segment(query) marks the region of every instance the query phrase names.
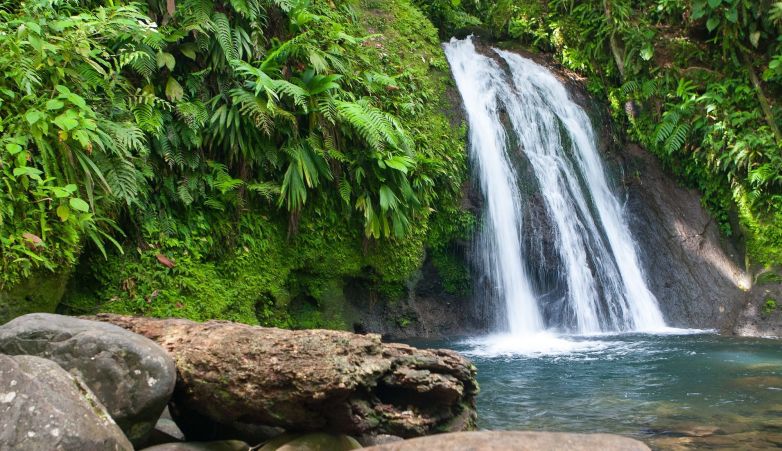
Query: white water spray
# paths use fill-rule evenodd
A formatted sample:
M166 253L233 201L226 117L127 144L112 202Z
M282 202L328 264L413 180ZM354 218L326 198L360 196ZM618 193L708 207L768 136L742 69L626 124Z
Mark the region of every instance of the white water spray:
M504 306L503 320L499 322L500 330L517 336L543 331L544 323L530 277L526 274L521 235L524 206L510 154L519 147L533 171L555 239L567 312L561 315L561 324L547 324L554 328L565 328L578 333L617 331L654 331L664 329L665 324L656 299L647 287L636 250L620 204L610 188L596 146L596 139L588 116L569 96L565 87L547 69L517 54L494 49L497 60L478 53L469 39L447 43L445 49L469 119L470 156L477 173L486 202L486 217L478 251L491 286Z

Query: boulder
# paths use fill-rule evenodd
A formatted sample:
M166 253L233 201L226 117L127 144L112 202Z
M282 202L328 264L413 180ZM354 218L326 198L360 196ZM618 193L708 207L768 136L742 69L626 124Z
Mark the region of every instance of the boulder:
M103 314L94 318L121 326L156 341L171 353L177 365L178 378L173 400L172 414L183 409L194 412L223 425L238 423L270 426L298 432L319 431L352 435L387 434L410 437L437 432L472 429L475 418L475 396L478 391L475 366L456 352L445 350L421 350L402 344L383 344L378 334L359 335L342 331L312 330L295 331L244 325L221 321L198 323L186 320L138 318ZM186 436L192 432L183 427Z
M158 445L147 448L141 451L247 451L251 448L247 443L236 440L223 440L225 441L195 442L171 443Z
M358 441L362 446L367 447L386 444L392 443L404 440L403 438L396 436L385 434L379 434L377 435L367 435L361 436L357 438Z
M322 433L314 433L295 436L297 435L284 434L266 443L257 450L260 451L348 451L362 448L362 445L355 439L349 436L343 435L337 435Z
M22 316L0 326L0 353L11 355L35 355L52 360L71 373L79 377L95 394L130 440L136 446L142 445L171 396L176 380L176 368L172 359L159 345L144 337L110 324L59 315L38 313Z
M54 362L35 356L9 356L0 354L0 450L24 450L28 451L47 450L77 451L90 450L133 450L132 445L109 415L105 408L88 388Z
M610 434L589 434L513 431L482 431L478 432L465 432L441 434L386 444L363 449L375 451L416 451L420 450L435 451L468 450L473 451L607 451L649 451L649 447L637 440Z
M157 421L153 430L150 434L146 446L149 447L156 445L177 442L185 442L185 437L178 425L173 421L168 408L166 408Z

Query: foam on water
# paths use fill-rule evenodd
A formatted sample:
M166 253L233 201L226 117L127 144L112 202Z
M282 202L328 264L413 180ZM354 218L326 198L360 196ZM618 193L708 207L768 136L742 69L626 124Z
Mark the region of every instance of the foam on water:
M644 345L653 341L659 336L715 334L715 330L689 329L666 327L652 333L644 332L602 332L583 334L562 334L550 331L543 331L526 335L519 335L504 333L494 334L466 339L461 344L466 347L462 352L467 355L489 358L518 357L527 358L567 357L582 358L590 357L599 358L621 355L626 353L643 351ZM626 337L636 338L631 342L626 341Z

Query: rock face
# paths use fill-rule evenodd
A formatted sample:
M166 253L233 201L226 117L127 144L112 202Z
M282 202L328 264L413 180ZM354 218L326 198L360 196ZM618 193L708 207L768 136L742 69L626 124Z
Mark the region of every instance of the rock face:
M18 316L35 312L54 312L63 296L70 276L70 271L65 271L53 274L48 271L42 271L33 274L22 282L12 287L0 290L0 325Z
M55 449L65 451L102 450L133 450L132 445L89 389L54 362L34 356L9 356L0 354L0 450L13 450L42 451Z
M345 285L343 305L347 311L347 317L353 320L355 330L381 334L385 337L398 338L424 338L461 336L484 332L485 323L480 315L476 313L470 290L460 294L451 293L445 288L443 278L431 257L427 257L421 267L406 284L405 293L401 298L392 302L384 301L368 302L373 296L371 289L360 283L349 283ZM467 263L471 257L467 255L469 247L467 243L453 243L454 253L458 254L456 258Z
M415 451L419 450L436 451L468 450L473 451L592 451L596 450L605 451L649 451L646 445L636 440L611 434L584 434L514 431L481 431L479 432L465 432L436 435L371 447L364 449L375 451Z
M161 320L98 314L96 319L113 323L156 341L173 356L177 366L178 376L172 410L186 409L225 426L235 423L281 427L291 431L322 431L352 435L387 434L410 437L436 432L466 430L473 426L475 417L474 402L478 390L473 365L457 353L445 350L419 350L403 344L383 344L377 335L359 335L338 331L316 330L293 331L258 327L219 321L197 323L185 320ZM182 430L192 440L192 431Z
M774 281L755 285L748 295L747 301L743 306L734 326L733 334L741 336L777 337L782 338L782 284Z
M669 325L683 327L714 328L729 333L746 298L746 290L751 286L751 279L742 268L742 257L732 244L722 239L717 225L700 203L700 196L697 191L683 188L664 172L656 158L638 146L630 145L623 154L626 161L625 181L628 191L627 209L631 228L641 251L640 255L647 273L650 288L657 298Z
M135 446L141 445L169 400L173 391L176 379L176 370L173 360L159 345L146 338L109 324L50 314L30 314L15 319L0 327L0 353L12 355L34 355L50 359L81 379L91 389Z

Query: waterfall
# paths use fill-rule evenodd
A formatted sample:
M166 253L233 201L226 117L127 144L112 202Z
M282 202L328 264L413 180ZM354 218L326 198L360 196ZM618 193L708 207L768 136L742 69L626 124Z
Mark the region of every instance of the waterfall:
M536 333L546 328L581 333L616 331L650 331L664 328L665 324L656 299L647 286L635 246L620 203L610 186L597 150L595 134L587 114L571 99L565 86L547 69L515 53L493 49L491 57L477 52L471 38L452 41L444 46L457 86L462 96L469 123L470 157L486 201L484 222L477 243L477 253L493 299L499 301L497 329L515 335ZM543 233L552 235L558 264L555 285L557 289L542 293L545 282L528 271L542 255L535 241ZM532 212L529 196L523 194L516 168L522 158L535 179L522 181L534 185L544 207ZM532 236L523 237L524 221L532 221L539 226ZM543 298L557 311L544 316Z

